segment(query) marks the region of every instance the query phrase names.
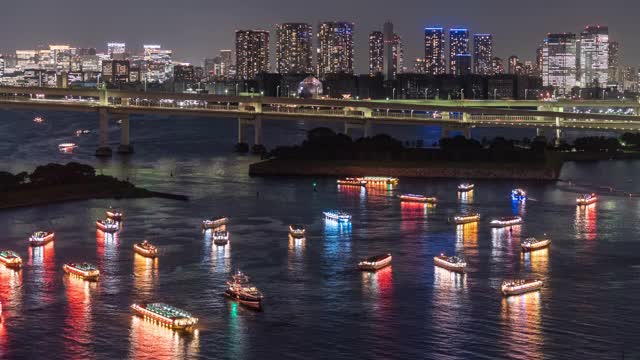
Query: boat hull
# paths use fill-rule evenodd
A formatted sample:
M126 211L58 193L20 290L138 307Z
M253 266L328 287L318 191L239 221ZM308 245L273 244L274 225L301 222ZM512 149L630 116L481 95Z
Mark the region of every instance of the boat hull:
M166 319L164 319L159 316L155 316L155 314L140 307L133 305L132 304L131 309L134 314L146 320L154 323L160 326L168 328L174 330L188 330L194 327L196 324L190 324L180 325Z
M203 230L210 230L215 229L227 224L228 223L228 219L226 218L222 219L220 219L207 223L203 223L202 226Z
M155 251L148 250L140 247L136 245L133 246L134 252L144 257L151 258L153 258L157 257L157 250Z
M251 298L238 294L227 289L224 294L227 297L245 306L254 310L262 310L262 299Z
M102 223L98 221L96 221L96 227L97 229L106 233L114 233L118 231L118 227L106 226Z
M475 223L479 222L481 220L478 218L474 218L472 219L468 219L454 220L454 223L457 225L461 225Z
M578 199L576 202L577 206L587 206L593 204L595 204L597 201L597 199L593 199L587 200Z
M21 268L22 264L22 261L14 261L1 258L0 259L0 263L2 263L6 268L17 269Z
M523 244L521 245L523 252L529 252L543 249L548 248L550 244L550 240L544 240L546 241L541 241L537 243L529 245L527 244Z
M390 256L388 259L385 259L374 264L358 264L358 269L364 271L375 271L381 269L390 265L392 260Z
M65 264L63 267L64 272L67 274L78 277L84 280L91 281L97 281L99 277L99 273L91 273L87 274L83 271L76 269Z
M36 240L37 239L29 238L30 246L38 247L36 246L43 246L54 240L54 234L52 233L44 237L44 238Z
M538 291L543 287L543 283L540 281L534 285L522 288L517 289L511 288L505 288L501 289L502 292L504 296L514 296L521 295L526 293Z
M493 228L505 228L514 226L518 226L523 224L523 221L521 220L512 222L504 223L494 223L490 224L490 227Z
M224 246L228 244L228 239L217 239L212 242L217 246Z
M434 258L434 265L441 268L454 272L459 273L464 273L466 267L464 267L456 266L452 264L442 260L436 258L435 260Z

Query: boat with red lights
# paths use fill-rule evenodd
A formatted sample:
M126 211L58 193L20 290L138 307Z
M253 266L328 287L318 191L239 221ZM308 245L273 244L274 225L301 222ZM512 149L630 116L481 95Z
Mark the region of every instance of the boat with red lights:
M114 233L118 231L119 229L119 224L115 221L112 219L108 218L104 220L97 220L96 223L96 228L104 232L109 233Z
M156 246L153 245L146 240L142 241L144 242L134 244L133 246L134 252L142 256L146 257L153 258L157 257L158 250Z
M215 229L228 224L229 219L226 217L219 217L215 218L206 220L203 221L202 226L203 230L206 230Z
M337 182L338 185L355 186L365 186L367 185L367 181L355 178L345 178L343 179L338 179Z
M37 231L32 234L29 238L29 242L31 246L41 246L45 245L51 241L54 240L55 235L53 232L41 231Z
M543 281L538 279L528 279L530 280L522 279L517 279L515 280L506 280L502 282L501 289L502 293L506 296L519 295L526 293L540 290L543 286Z
M122 221L123 215L123 214L121 211L113 209L109 208L111 209L106 210L105 213L107 218L115 221L118 222Z
M237 271L227 283L229 287L225 290L224 295L235 301L252 309L260 310L263 298L262 294L256 287L251 284L248 276L240 271Z
M7 268L12 268L17 269L21 267L22 265L22 259L16 252L9 250L2 250L4 251L0 251L0 263L4 264Z
M294 224L293 224L289 226L289 234L294 238L304 238L306 234L306 230L304 225Z
M528 252L546 248L550 245L551 240L545 236L545 238L539 239L532 237L525 239L521 244L522 249L524 252Z
M472 190L474 190L474 184L470 183L461 183L463 184L459 184L457 188L458 190L458 192L468 192Z
M70 152L77 148L77 144L73 143L62 143L58 145L58 147L60 152Z
M81 264L73 263L65 263L63 267L64 272L70 275L78 277L85 280L94 281L98 279L100 274L99 270L93 265L88 263L79 263Z
M586 194L582 195L576 199L576 204L579 206L584 206L596 203L598 199L597 198L596 194L592 193L593 194Z
M433 204L437 203L437 199L434 197L427 197L423 195L413 194L403 194L398 197L404 202L413 202L426 203Z
M523 221L522 217L518 216L510 216L506 217L502 217L498 219L492 220L489 225L493 228L501 228L513 226L520 225L524 222Z
M228 231L214 231L213 235L212 236L214 244L219 246L223 246L228 244L229 239L229 235L230 235Z
M167 327L174 330L186 330L196 325L199 319L190 314L190 313L178 308L162 303L154 303L146 304L142 304L135 304L131 305L131 309L135 314L153 322L161 326Z
M466 266L466 262L463 258L455 256L447 256L441 253L441 255L434 257L434 264L439 267L455 272L464 273Z
M454 216L454 220L455 224L460 225L472 223L476 223L480 221L480 215L477 213L471 213L469 214L462 214Z
M358 177L357 179L359 180L366 181L366 184L369 185L377 186L384 185L397 185L400 179L392 177L376 176L366 176L364 177Z
M379 255L367 258L368 259L363 260L358 263L358 269L365 271L375 271L390 265L392 260L391 254L386 254L382 255Z

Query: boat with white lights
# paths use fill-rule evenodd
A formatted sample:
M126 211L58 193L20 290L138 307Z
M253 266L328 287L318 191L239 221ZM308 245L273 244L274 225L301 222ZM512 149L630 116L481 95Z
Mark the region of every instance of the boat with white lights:
M306 230L304 225L295 224L291 224L289 227L289 233L292 237L297 238L304 238L306 234Z
M93 265L88 263L79 263L81 264L73 263L65 263L63 267L64 272L70 275L78 277L85 280L94 281L98 279L100 274L99 270Z
M463 258L455 256L447 256L441 253L441 255L434 257L434 264L439 267L455 272L464 273L466 266L466 262Z
M115 209L111 209L111 208L105 211L105 213L107 218L118 222L121 221L122 221L123 215L124 214L120 211Z
M131 308L135 314L153 322L161 326L176 330L186 330L196 325L199 320L188 312L164 303L152 303L146 304L142 304L135 304L131 305Z
M119 224L115 221L113 219L107 218L108 219L101 220L97 220L96 223L96 228L104 232L109 233L114 233L118 231L119 229Z
M227 231L214 231L213 235L212 236L214 244L219 246L223 246L228 244L229 238L229 232Z
M78 129L77 131L76 129L75 135L77 136L81 136L81 135L90 133L91 131L87 129Z
M493 228L501 228L513 226L520 225L524 222L523 221L522 217L518 216L510 216L506 217L502 217L498 219L492 220L489 225Z
M248 276L240 271L237 271L227 283L228 287L225 291L224 295L248 307L260 311L263 298L262 294L256 287L251 284Z
M74 149L78 147L77 146L75 143L62 143L58 145L59 151L64 152L70 152Z
M598 199L597 198L596 194L592 193L593 194L584 194L577 198L575 203L579 206L584 206L596 203Z
M39 124L44 122L44 119L41 117L35 117L33 120L33 122L38 123L39 123Z
M348 214L342 211L336 210L329 210L323 212L325 219L338 222L349 222L351 219L351 215Z
M366 271L375 271L390 265L392 260L391 254L385 254L383 255L379 255L367 258L368 259L363 260L358 263L358 269Z
M364 177L359 177L356 179L366 181L367 185L372 185L376 186L383 185L397 185L400 179L392 177L372 176L366 176Z
M158 250L156 246L153 245L146 240L142 241L144 242L134 244L133 246L134 252L142 256L150 258L154 258L157 257Z
M218 217L212 219L204 220L202 224L202 227L204 230L215 229L228 224L229 219L226 217Z
M476 223L480 221L480 215L477 213L471 213L469 214L462 214L454 216L454 220L455 224L459 225L472 223Z
M501 289L502 293L506 296L519 295L526 293L540 290L544 284L542 280L534 279L528 279L530 280L522 279L517 279L515 280L506 280L502 282Z
M459 184L457 188L458 190L458 192L468 192L472 190L474 190L474 184L470 183L461 183L463 184Z
M551 240L547 237L545 236L544 238L540 239L533 237L528 238L523 241L522 241L521 245L522 249L524 252L528 252L546 248L550 245Z
M29 238L29 242L31 246L41 246L45 245L51 241L54 240L55 235L53 232L41 231L37 231L32 234Z
M22 259L16 252L9 250L2 250L4 251L0 251L0 263L1 263L8 268L14 268L16 269L21 267L22 265Z
M437 198L433 197L427 197L423 195L413 194L403 194L398 197L404 202L415 202L433 204L437 203Z
M355 178L345 178L343 179L338 179L337 182L338 185L355 186L365 186L367 185L367 181Z
M518 202L526 201L527 199L527 193L523 189L517 188L515 189L513 189L511 193L511 197L512 201L520 201Z

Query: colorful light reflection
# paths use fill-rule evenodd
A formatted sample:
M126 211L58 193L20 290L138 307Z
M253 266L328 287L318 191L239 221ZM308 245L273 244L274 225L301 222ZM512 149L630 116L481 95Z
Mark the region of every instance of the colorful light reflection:
M576 238L580 240L584 239L589 240L595 240L597 236L597 204L594 203L590 205L584 206L576 206L576 217L575 224L576 234Z
M187 359L199 357L199 334L197 329L192 332L177 331L155 324L140 317L133 315L132 318L129 340L130 344L129 359Z

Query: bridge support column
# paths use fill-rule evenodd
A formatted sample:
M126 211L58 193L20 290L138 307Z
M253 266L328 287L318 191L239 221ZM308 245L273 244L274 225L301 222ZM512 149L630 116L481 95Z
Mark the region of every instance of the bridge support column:
M261 116L257 116L255 120L254 121L254 146L258 145L262 146L263 138L262 124L262 120Z
M244 134L244 126L245 120L241 118L238 118L238 138L237 143L239 144L246 143L246 140Z
M99 108L99 146L96 151L95 155L99 157L108 157L112 156L112 151L108 143L108 128L109 116L108 112L106 108Z
M128 114L121 116L121 126L120 124L121 132L121 139L120 144L117 150L119 154L133 154L133 148L130 143L130 119Z
M463 128L463 136L467 139L471 139L471 127L467 127L469 126Z
M366 137L370 136L371 130L371 124L370 120L359 120L357 121L345 121L344 126L344 132L346 135L351 137L353 133L352 130L355 129L362 129L364 134L362 136Z

